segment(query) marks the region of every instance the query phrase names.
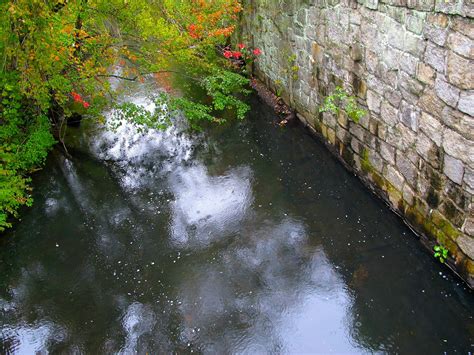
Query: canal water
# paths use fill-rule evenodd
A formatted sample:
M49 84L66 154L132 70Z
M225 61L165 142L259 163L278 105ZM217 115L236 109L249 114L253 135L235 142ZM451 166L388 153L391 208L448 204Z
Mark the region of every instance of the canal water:
M247 120L210 128L201 133L189 133L181 121L166 131L141 133L130 124L124 124L113 133L87 126L72 130L69 140L72 159L54 151L45 168L34 178L34 206L23 213L21 222L0 240L0 353L31 354L35 352L85 353L242 353L253 354L276 353L466 353L474 351L474 294L421 247L413 233L301 127L279 128L270 108L252 98L252 111ZM144 93L136 90L127 99L151 108L152 104Z

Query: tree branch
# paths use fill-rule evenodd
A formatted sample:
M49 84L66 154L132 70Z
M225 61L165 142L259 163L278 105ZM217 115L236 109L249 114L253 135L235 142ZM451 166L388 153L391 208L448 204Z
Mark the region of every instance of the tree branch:
M195 81L200 81L200 79L183 73L179 71L171 70L164 70L162 71L148 72L140 73L139 75L132 77L126 77L118 75L112 74L102 74L95 76L98 77L104 77L115 78L123 80L131 81L135 81L140 77L146 75L155 74L159 74L172 73L184 76L191 79Z

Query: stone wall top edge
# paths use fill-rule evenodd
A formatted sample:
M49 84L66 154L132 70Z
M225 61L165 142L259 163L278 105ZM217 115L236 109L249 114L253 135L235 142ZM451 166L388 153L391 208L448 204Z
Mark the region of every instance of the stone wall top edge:
M386 0L316 0L301 6L301 8L314 6L322 8L333 8L339 6L345 6L354 8L358 5L373 11L381 11L381 7L384 6L395 7L415 11L431 13L444 14L453 17L460 17L470 19L474 19L474 4L469 4L469 0ZM294 11L297 12L299 9L295 7Z

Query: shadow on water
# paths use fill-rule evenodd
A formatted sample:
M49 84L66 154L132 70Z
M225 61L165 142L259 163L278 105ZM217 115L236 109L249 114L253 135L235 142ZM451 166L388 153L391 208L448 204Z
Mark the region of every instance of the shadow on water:
M31 353L36 351L150 353L168 352L245 353L345 352L354 353L376 352L429 353L474 351L474 296L418 245L415 235L301 127L283 129L274 124L271 110L254 99L249 120L213 128L201 134L188 134L180 125L165 132L140 133L127 124L115 132L100 131L85 139L85 129L75 132L74 158L70 160L53 153L46 168L35 179L35 205L24 214L22 222L1 240L0 288L1 352ZM146 105L148 101L139 93L131 98Z

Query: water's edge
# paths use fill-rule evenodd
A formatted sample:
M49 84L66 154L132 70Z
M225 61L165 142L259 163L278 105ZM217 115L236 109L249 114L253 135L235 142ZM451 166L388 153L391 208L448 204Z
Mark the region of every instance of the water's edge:
M386 205L388 209L397 215L410 229L417 237L420 242L429 254L433 255L433 249L438 243L421 230L419 225L413 224L407 217L407 215L396 209L389 199L389 195L381 189L378 185L374 184L363 170L358 170L355 166L350 164L345 160L343 155L338 151L336 146L326 139L323 134L310 124L308 122L302 114L297 111L297 108L292 108L296 113L298 120L305 128L318 142L323 144L326 148L347 170L357 176L366 188ZM444 264L473 291L474 289L474 278L461 275L457 267L453 258L448 258ZM267 97L274 96L272 90L260 80L252 79L259 83L259 91L257 91L258 96L266 103ZM290 103L285 101L285 104L291 107ZM432 262L438 262L434 257Z

